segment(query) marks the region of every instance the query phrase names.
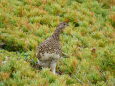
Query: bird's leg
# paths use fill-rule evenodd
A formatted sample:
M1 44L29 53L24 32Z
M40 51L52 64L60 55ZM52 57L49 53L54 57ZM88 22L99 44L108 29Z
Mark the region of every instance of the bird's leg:
M56 61L52 61L50 65L51 70L55 75L56 73Z

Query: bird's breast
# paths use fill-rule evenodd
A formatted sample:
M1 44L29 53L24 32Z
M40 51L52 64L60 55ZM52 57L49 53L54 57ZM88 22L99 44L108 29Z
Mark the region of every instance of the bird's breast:
M40 54L41 57L40 60L58 60L60 57L60 55L55 53L50 53L45 52L45 53L42 54L41 52Z

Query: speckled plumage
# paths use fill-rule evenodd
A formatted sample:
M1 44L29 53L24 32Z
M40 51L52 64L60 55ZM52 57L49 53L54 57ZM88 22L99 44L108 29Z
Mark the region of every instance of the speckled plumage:
M68 26L66 22L63 22L59 24L53 34L43 42L37 47L37 57L39 61L38 60L38 65L42 66L43 67L50 67L52 72L55 74L56 61L57 63L58 59L62 58L61 57L61 49L59 41L59 36L60 34L66 26Z
M52 37L49 38L39 45L37 49L38 49L37 52L37 56L39 60L43 57L39 54L44 54L45 52L48 53L55 53L61 55L61 50L60 45L58 40L56 40Z

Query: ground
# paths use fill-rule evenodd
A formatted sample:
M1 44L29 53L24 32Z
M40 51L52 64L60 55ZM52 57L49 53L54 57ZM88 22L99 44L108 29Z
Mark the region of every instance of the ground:
M114 0L0 0L0 58L0 86L114 86L115 82L115 58L114 60L115 54L115 4ZM38 45L48 37L52 34L56 26L61 22L69 19L69 25L60 36L60 40L62 47L62 51L67 54L70 58L63 58L58 62L57 66L56 71L60 75L55 75L48 69L39 69L34 66L37 61L35 56L36 46Z

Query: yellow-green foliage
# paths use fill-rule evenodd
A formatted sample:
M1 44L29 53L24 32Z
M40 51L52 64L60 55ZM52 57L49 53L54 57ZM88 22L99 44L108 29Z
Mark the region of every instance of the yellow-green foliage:
M6 44L0 50L0 86L113 86L115 83L115 25L115 6L113 6L114 2L112 4L111 0L0 0L0 48L2 44ZM53 75L48 68L42 70L36 69L32 66L37 60L35 54L36 46L43 41L52 34L58 24L63 21L69 19L69 25L60 36L62 48L63 52L67 54L70 58L63 58L58 62L56 70L60 75Z

